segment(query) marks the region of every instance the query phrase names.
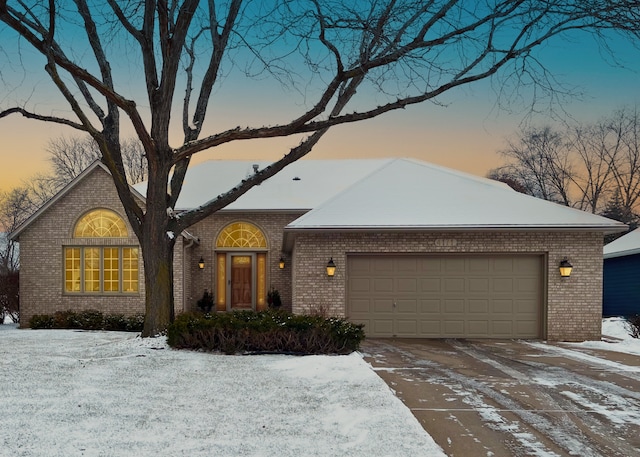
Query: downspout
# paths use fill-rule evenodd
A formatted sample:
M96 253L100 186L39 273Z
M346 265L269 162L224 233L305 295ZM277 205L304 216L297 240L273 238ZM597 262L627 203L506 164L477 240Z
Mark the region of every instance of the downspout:
M186 253L188 249L192 248L195 244L200 245L200 239L191 234L185 230L181 234L184 239L188 239L189 241L187 244L183 245L183 262L182 267L183 273L183 296L182 301L183 311L186 311L186 298L187 300L186 291L186 277L188 269L186 259ZM192 285L190 282L190 289Z

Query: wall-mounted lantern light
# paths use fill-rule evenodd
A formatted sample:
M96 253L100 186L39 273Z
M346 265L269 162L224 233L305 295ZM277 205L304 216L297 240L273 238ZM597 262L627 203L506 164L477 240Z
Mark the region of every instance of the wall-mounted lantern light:
M279 269L281 269L281 270L285 268L285 261L283 257L281 256L279 260Z
M328 277L332 277L335 275L336 267L336 266L332 258L333 257L331 257L326 266L326 270L327 274Z
M205 268L205 262L203 258L204 257L201 257L198 262L198 268L202 270L203 269Z
M565 258L560 262L559 269L561 277L569 277L571 274L573 266L572 265L567 259L568 258Z

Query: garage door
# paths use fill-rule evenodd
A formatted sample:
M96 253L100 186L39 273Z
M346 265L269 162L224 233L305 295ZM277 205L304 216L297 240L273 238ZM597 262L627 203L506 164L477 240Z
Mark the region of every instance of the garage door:
M365 324L366 336L377 337L471 338L537 338L542 336L543 284L543 257L539 255L505 256L448 256L348 256L348 281L347 316L351 321Z

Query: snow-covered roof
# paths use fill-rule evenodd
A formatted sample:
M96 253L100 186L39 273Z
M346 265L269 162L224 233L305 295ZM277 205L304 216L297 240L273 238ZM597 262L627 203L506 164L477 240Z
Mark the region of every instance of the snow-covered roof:
M628 233L606 245L603 249L604 258L612 258L636 254L640 253L640 227Z
M623 231L627 226L616 221L519 193L501 183L412 159L395 159L382 164L372 173L357 181L354 185L316 207L288 225L287 229L374 229L378 230L391 229L508 229L595 230L605 232Z
M309 210L336 195L390 161L391 159L346 159L344 160L300 160L293 163L266 181L252 189L228 206L224 210ZM196 208L219 195L228 191L254 173L254 164L260 169L270 166L272 162L248 161L230 161L212 160L191 166L187 171L181 193L176 205L176 210L184 210ZM135 186L141 194L146 194L146 182Z

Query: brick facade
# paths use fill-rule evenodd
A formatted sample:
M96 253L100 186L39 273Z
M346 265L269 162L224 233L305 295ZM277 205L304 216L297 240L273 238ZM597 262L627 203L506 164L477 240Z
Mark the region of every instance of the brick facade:
M544 300L545 307L543 317L545 324L544 334L546 339L572 341L599 340L601 336L602 296L602 233L584 232L406 232L402 233L356 233L298 234L295 244L293 262L295 274L293 278L293 313L303 313L320 309L333 315L344 316L346 299L346 256L351 253L415 253L419 254L470 253L537 253L546 255L547 263L544 275L547 279ZM559 262L567 256L575 267L570 278L561 278L558 271ZM338 267L334 278L327 278L325 266L331 256Z

